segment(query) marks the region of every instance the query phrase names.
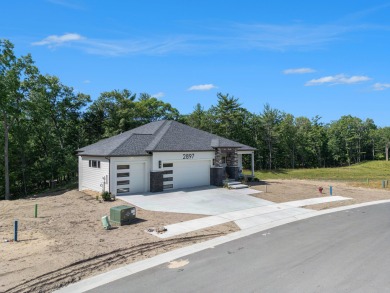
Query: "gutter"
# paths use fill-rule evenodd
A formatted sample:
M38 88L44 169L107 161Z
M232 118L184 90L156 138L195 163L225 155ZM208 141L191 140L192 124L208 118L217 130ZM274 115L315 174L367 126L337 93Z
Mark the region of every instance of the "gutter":
M111 166L110 157L103 157L109 161L109 172L108 176L109 188L109 192L111 192Z

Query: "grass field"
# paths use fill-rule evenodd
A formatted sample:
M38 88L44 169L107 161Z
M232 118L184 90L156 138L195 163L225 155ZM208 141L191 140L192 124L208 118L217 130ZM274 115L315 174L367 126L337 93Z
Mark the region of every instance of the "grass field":
M344 181L355 183L358 185L364 184L373 187L381 187L382 180L390 180L390 162L382 161L369 161L345 167L331 168L301 169L285 169L269 171L264 170L255 172L255 176L261 180L280 179L296 179L319 180ZM368 178L368 184L366 183Z

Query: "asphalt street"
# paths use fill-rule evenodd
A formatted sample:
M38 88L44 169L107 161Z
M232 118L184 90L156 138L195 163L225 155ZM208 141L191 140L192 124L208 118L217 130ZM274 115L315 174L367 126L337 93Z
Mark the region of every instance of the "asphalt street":
M390 203L347 210L311 218L291 223L220 245L188 256L172 264L164 264L129 276L87 292L225 292L370 292L390 292Z

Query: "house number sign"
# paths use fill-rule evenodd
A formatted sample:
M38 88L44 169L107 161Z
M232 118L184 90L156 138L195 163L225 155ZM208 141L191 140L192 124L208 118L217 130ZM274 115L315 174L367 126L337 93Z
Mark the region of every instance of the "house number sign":
M194 158L194 154L193 153L191 154L183 154L183 160L188 159L193 159Z

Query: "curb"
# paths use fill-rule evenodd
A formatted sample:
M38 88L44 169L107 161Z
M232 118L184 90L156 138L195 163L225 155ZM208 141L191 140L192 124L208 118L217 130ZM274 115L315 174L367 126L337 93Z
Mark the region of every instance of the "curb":
M339 207L326 210L309 212L307 213L291 217L239 231L219 237L200 243L194 245L181 248L158 255L154 257L137 262L89 278L60 289L54 292L63 293L67 293L84 292L101 286L139 272L195 253L207 249L244 237L266 230L293 222L331 213L368 206L386 203L390 203L390 200L382 200L377 201Z

